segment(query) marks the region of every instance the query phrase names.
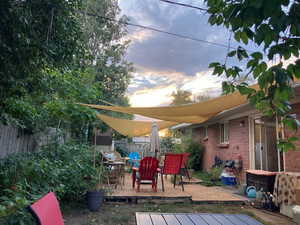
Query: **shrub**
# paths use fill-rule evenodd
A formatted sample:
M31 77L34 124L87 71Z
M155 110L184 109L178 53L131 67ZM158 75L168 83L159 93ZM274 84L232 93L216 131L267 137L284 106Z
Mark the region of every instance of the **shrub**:
M197 171L202 169L202 161L204 149L204 146L200 144L193 141L187 146L186 152L190 153L189 162L189 167Z
M220 177L223 170L223 167L213 167L210 172L211 176L211 180L213 181L217 181L220 180Z
M19 155L11 155L0 161L0 224L15 225L24 224L28 225L32 224L32 218L24 208L50 191L54 191L62 203L69 201L77 201L82 199L86 191L91 185L95 185L93 178L97 176L97 171L93 166L93 153L87 145L72 143L61 145L53 144L45 147L40 151L35 153Z

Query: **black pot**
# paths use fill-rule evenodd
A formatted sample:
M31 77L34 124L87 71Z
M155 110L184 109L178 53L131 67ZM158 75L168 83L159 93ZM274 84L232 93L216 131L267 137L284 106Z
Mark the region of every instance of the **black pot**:
M86 195L87 201L87 205L89 210L93 212L98 211L101 207L103 203L104 197L104 191L100 191L102 190L98 191L88 191Z

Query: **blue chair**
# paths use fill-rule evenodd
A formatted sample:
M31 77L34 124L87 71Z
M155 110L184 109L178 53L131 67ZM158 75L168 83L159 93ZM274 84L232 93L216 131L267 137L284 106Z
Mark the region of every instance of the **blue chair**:
M129 163L134 167L139 167L139 162L141 159L140 154L137 152L130 152L129 157Z

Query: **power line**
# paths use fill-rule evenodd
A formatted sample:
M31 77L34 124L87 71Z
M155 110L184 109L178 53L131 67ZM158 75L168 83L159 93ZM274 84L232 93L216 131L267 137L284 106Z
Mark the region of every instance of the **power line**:
M157 28L152 27L138 24L136 24L129 22L116 20L116 19L103 16L91 13L81 12L82 13L87 15L105 19L111 21L126 25L137 27L144 29L166 34L176 37L184 39L208 44L220 47L227 48L228 48L228 45L214 42L209 41L192 37L190 36L180 34L162 30ZM237 48L231 47L229 48L234 49L236 49Z
M195 6L183 3L176 2L168 0L160 0L160 1L176 5L178 5L191 8L203 11L207 11L208 9Z

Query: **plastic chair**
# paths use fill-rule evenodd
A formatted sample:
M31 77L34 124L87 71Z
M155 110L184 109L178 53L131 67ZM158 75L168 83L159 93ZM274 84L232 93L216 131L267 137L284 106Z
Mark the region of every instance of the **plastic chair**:
M180 154L167 153L165 156L164 166L163 167L161 176L162 182L162 187L164 192L163 174L164 175L174 175L174 187L175 189L176 181L176 176L179 175L180 175L181 179L182 191L184 191L183 181L181 172L181 168L183 157L183 156L184 155Z
M30 206L29 207L30 210L32 214L33 214L37 221L38 225L64 225L64 222L60 208L59 203L54 193L50 192L39 200Z
M191 179L190 175L188 171L188 162L190 154L191 153L182 153L183 158L182 156L182 158L181 169L186 176L187 176L189 180Z
M152 183L152 187L153 191L157 192L157 171L159 163L159 162L156 158L152 157L145 157L140 161L140 165L138 173L139 173L136 178L137 186L137 190L139 193L140 189L140 185L142 181L151 181Z
M139 167L139 162L141 158L139 153L137 152L130 152L129 156L129 160L130 164L134 167Z

